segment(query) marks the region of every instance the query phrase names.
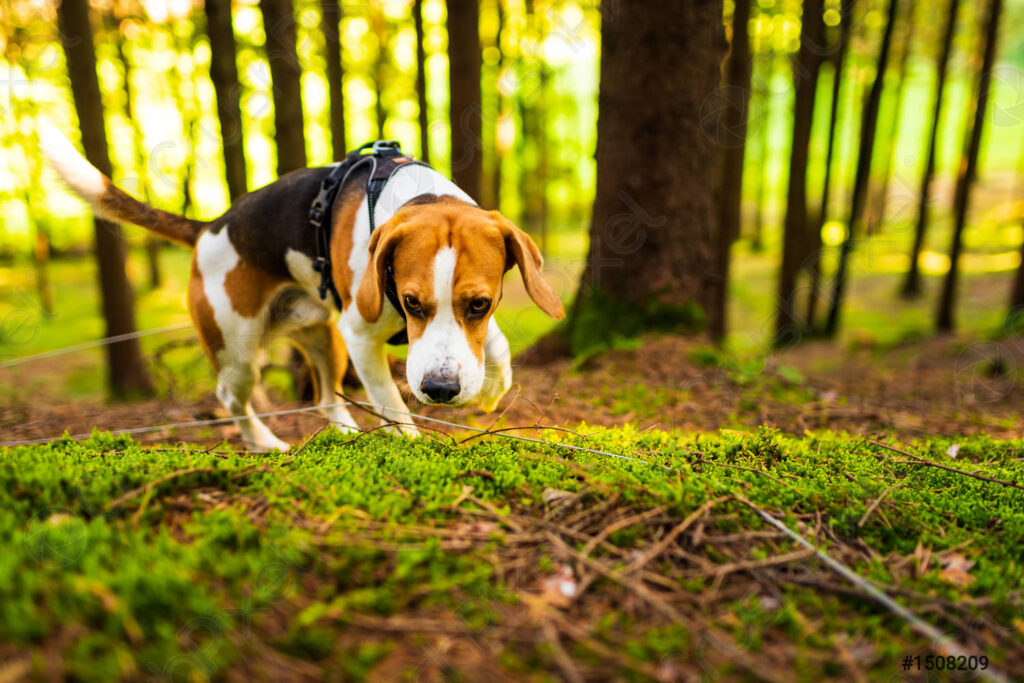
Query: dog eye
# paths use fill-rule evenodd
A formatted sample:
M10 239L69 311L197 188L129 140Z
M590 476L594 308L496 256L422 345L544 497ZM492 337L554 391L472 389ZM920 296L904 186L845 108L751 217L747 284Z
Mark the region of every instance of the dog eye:
M481 297L470 300L468 307L468 311L471 316L478 317L484 315L489 310L492 303L490 299Z
M405 295L403 299L407 312L414 314L421 312L421 304L418 299L410 295Z

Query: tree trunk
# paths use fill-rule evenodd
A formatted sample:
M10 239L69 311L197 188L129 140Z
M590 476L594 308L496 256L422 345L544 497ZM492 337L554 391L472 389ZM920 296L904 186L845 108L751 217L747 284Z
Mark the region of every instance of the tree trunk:
M418 119L420 139L420 157L424 162L429 163L430 157L429 146L429 113L427 95L426 68L425 37L422 12L422 0L414 0L412 11L413 15L417 47L416 52L416 87L418 106Z
M498 53L498 59L494 89L496 100L496 117L494 123L494 159L491 180L491 192L494 208L500 210L502 189L504 151L501 144L500 136L505 113L505 97L503 96L501 80L505 67L505 54L502 43L502 34L505 29L506 17L504 0L495 0L497 15L497 25L495 43Z
M835 152L836 132L839 108L841 103L842 80L845 60L848 49L855 0L847 0L842 3L841 20L838 29L837 45L832 57L833 67L833 75L828 135L821 204L816 219L812 224L808 237L807 254L805 265L810 280L809 282L805 323L807 329L811 331L815 330L815 321L820 290L822 245L821 233L827 219L831 192L833 159Z
M481 188L482 160L481 53L479 27L479 9L477 0L447 0L450 77L451 168L453 181L473 198L479 201Z
M1024 240L1022 240L1021 247L1021 257L1014 282L1009 305L1011 312L1017 310L1024 315Z
M171 88L175 104L182 117L182 134L185 141L185 162L182 169L181 186L182 193L181 214L191 216L195 213L192 208L193 201L192 182L196 165L195 153L201 105L197 96L197 88L194 80L189 80L184 77L181 58L171 72ZM195 24L187 18L176 26L172 23L169 27L178 56L186 53L191 55L195 36ZM185 26L186 30L179 32L179 26ZM189 83L188 97L186 95L186 83Z
M950 266L944 281L937 313L937 329L941 332L951 332L955 326L955 302L959 269L959 259L962 249L962 236L965 226L971 188L977 175L977 165L991 85L992 69L995 61L999 23L1002 7L1002 0L990 0L983 41L983 55L977 83L975 116L968 136L954 197L954 227L950 252Z
M713 249L718 217L717 182L718 148L698 121L701 104L720 83L720 65L725 48L721 0L663 3L656 0L625 0L605 9L603 16L596 159L597 171L595 200L590 230L590 252L573 309L565 330L571 351L577 355L601 350L620 338L631 338L647 330L691 328L703 324L708 301L707 282L715 271Z
M885 28L876 68L876 73L863 112L859 141L858 157L847 232L842 245L833 285L833 294L825 331L830 337L838 330L839 318L845 287L848 264L858 226L862 223L870 177L870 171L877 125L880 102L890 53L893 31L898 10L899 0L890 0Z
M340 26L342 17L341 0L321 0L321 30L324 37L326 67L329 90L330 124L333 159L338 160L344 159L347 153L347 144L345 126L345 108L343 88L344 73L340 39Z
M781 264L779 278L774 345L779 346L790 342L806 330L806 324L797 318L795 311L797 280L806 251L808 227L806 181L809 149L818 76L821 60L821 48L824 43L823 0L805 0L803 10L800 46L795 64L795 92L793 133Z
M740 235L742 201L744 156L746 145L748 108L751 83L751 60L748 29L750 8L750 0L735 0L730 51L725 64L725 107L719 127L721 134L719 142L723 145L720 188L719 226L715 248L717 261L717 282L711 289L711 300L708 313L708 334L713 341L721 342L727 334L727 313L730 255L732 243Z
M755 157L757 161L757 187L755 201L755 211L751 241L751 250L758 253L763 251L764 245L765 202L766 198L768 171L766 162L769 150L769 144L774 98L770 83L775 69L775 56L770 44L765 49L766 72L763 79L756 82L764 84L764 88L755 90L754 97L762 102L762 109L759 121L760 132L757 136L757 151Z
M872 235L878 233L884 227L886 208L891 180L892 168L899 131L900 120L908 75L908 66L915 25L914 15L916 4L915 0L908 0L905 12L906 17L897 82L892 114L882 155L883 169L881 175L881 181L871 205L867 222L867 234Z
M274 106L275 136L277 151L277 176L307 166L305 146L301 85L301 70L296 51L296 30L293 9L291 0L260 0L266 38L265 51L270 68Z
M378 7L373 10L371 19L374 33L377 39L378 47L374 64L374 78L376 90L375 109L378 139L385 139L385 127L387 114L384 105L384 92L387 81L386 74L386 68L388 61L389 40L388 35L388 22L382 7Z
M63 0L58 9L58 25L63 43L74 102L82 134L82 141L86 156L93 165L109 177L111 170L89 13L88 0ZM107 337L135 332L134 297L125 271L125 243L117 224L95 219L95 253L98 265L102 305ZM109 390L117 398L153 394L153 387L143 362L138 339L130 339L106 345Z
M143 131L134 111L134 89L132 83L132 65L126 50L121 23L128 20L115 14L107 15L106 24L122 68L124 103L124 113L131 129L132 163L131 171L136 174L138 190L143 201L151 204L152 197L146 175L146 164ZM159 261L160 249L160 239L148 231L144 236L150 289L159 289L162 280Z
M950 0L937 67L937 83L931 121L931 127L926 154L926 161L920 188L917 221L908 271L901 293L906 298L914 298L920 295L921 291L920 271L918 262L927 231L929 215L928 207L931 185L935 171L940 118L947 75L948 65L951 52L960 0Z
M232 200L245 193L247 187L245 157L240 100L241 92L236 61L236 48L231 11L231 0L205 0L205 12L207 20L207 31L210 44L210 75L216 91L217 109L221 132L226 179L229 195Z

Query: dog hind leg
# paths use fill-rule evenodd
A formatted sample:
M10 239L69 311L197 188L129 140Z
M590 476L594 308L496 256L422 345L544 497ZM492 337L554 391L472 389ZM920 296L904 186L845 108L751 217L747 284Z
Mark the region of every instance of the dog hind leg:
M338 395L348 362L347 351L338 331L333 325L325 323L302 328L289 332L289 338L301 349L312 369L317 391L317 405L321 408L320 412L332 423L344 431L356 431L360 429L345 406L333 405L341 400Z

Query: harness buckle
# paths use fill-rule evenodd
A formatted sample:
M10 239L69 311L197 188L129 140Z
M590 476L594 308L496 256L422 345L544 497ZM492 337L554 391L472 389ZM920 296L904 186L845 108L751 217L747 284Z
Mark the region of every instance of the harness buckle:
M311 208L309 214L309 221L315 228L320 228L322 225L326 214L322 205L318 199Z

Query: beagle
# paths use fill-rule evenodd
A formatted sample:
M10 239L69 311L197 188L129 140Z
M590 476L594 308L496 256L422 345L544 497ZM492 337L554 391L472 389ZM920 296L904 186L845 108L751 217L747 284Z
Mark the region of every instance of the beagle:
M317 246L306 214L331 166L295 170L263 188L241 195L223 215L211 221L199 221L161 211L126 194L87 161L63 135L50 127L40 133L43 152L62 178L101 218L138 225L173 241L194 247L187 304L203 347L217 371L217 397L237 421L248 448L263 451L289 449L255 414L249 401L259 378L261 351L271 335L284 335L300 349L311 365L322 414L344 430L358 429L346 407L333 405L349 359L381 417L406 423L396 428L411 436L419 433L403 414L408 411L390 373L385 343L406 326L409 346L406 368L410 389L425 404L460 405L473 402L491 412L511 385L510 347L492 315L502 295L503 276L514 264L519 267L528 294L544 312L556 319L564 317L563 305L541 274L542 256L532 239L498 212L483 210L454 183L427 166L410 164L395 171L375 203L372 232L366 193L366 172L357 173L341 188L331 210L330 269L341 303L340 311L318 294L319 274L313 269ZM401 312L385 293L387 271L392 271Z

